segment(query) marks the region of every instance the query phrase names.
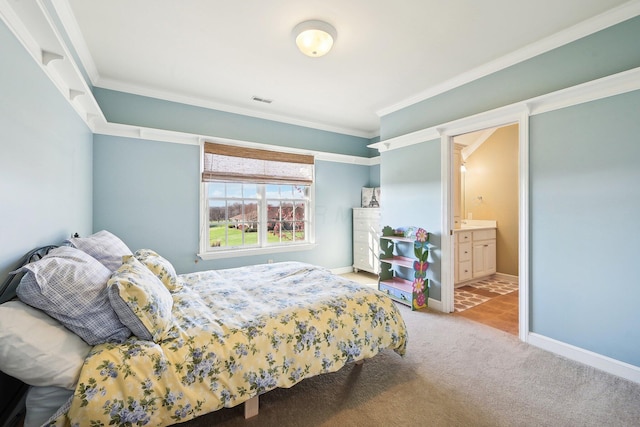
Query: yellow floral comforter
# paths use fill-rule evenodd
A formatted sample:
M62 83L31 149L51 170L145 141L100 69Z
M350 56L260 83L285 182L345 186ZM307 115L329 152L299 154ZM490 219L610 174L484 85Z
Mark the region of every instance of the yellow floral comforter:
M181 285L173 294L173 323L168 335L159 343L130 338L123 344L101 344L94 347L85 361L71 405L51 424L80 426L137 425L161 426L175 424L224 407L231 407L277 387L290 387L304 379L318 374L336 371L349 362L372 357L387 347L401 355L405 352L407 336L404 321L392 301L381 293L332 274L328 270L303 263L288 262L180 275Z

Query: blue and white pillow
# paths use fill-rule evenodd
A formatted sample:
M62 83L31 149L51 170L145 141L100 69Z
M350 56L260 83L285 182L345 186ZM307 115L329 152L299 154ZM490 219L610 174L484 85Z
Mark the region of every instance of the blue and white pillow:
M122 265L122 257L126 255L132 255L131 251L125 243L118 237L106 230L103 230L86 237L80 237L68 239L67 242L73 247L79 249L93 257L106 267L112 273Z
M62 246L51 251L41 259L23 266L19 271L26 271L16 291L20 300L31 306L42 310L79 336L90 345L106 342L124 342L132 333L119 319L109 301L106 285L111 273L105 266L83 251L70 247Z

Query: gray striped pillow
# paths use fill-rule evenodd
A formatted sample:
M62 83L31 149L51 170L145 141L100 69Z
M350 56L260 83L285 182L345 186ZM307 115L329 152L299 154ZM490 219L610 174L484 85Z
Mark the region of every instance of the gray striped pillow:
M108 231L103 230L86 237L71 238L67 240L70 245L92 256L112 272L116 271L123 263L122 257L126 255L132 255L132 252L122 240Z
M31 306L42 310L52 317L56 319L91 345L107 342L124 342L132 333L119 319L109 301L106 284L111 274L109 270L94 258L82 251L71 247L62 246L51 251L43 258L22 267L19 271L25 270L25 274L21 280L16 292L20 300Z

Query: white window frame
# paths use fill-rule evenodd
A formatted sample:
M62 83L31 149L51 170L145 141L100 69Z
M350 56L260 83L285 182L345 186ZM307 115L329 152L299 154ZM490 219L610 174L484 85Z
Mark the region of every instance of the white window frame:
M265 224L259 232L261 233L260 240L260 246L242 247L221 247L213 249L210 245L209 238L209 205L207 189L207 183L200 180L200 215L199 250L198 257L204 260L209 260L249 256L262 255L311 250L317 246L315 242L315 183L309 183L309 194L307 218L308 230L304 230L308 241L297 243L273 244L267 245L266 227L267 219L266 201L263 196L259 201L262 205L259 211L261 216L260 223ZM200 168L201 174L203 169L203 155L201 149L201 162ZM282 184L275 181L274 184Z

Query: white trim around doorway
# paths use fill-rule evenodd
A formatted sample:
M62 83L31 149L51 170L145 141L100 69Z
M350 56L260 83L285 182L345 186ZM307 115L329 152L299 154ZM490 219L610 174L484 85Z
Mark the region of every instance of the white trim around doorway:
M499 127L512 124L518 124L519 130L519 262L519 339L527 343L529 332L529 183L529 111L526 107L508 111L504 110L504 114L492 116L476 116L456 121L455 126L439 129L441 144L441 180L442 184L441 199L442 236L441 281L441 290L442 312L454 312L454 268L455 268L452 200L453 190L453 145L452 140L455 136L493 127Z

